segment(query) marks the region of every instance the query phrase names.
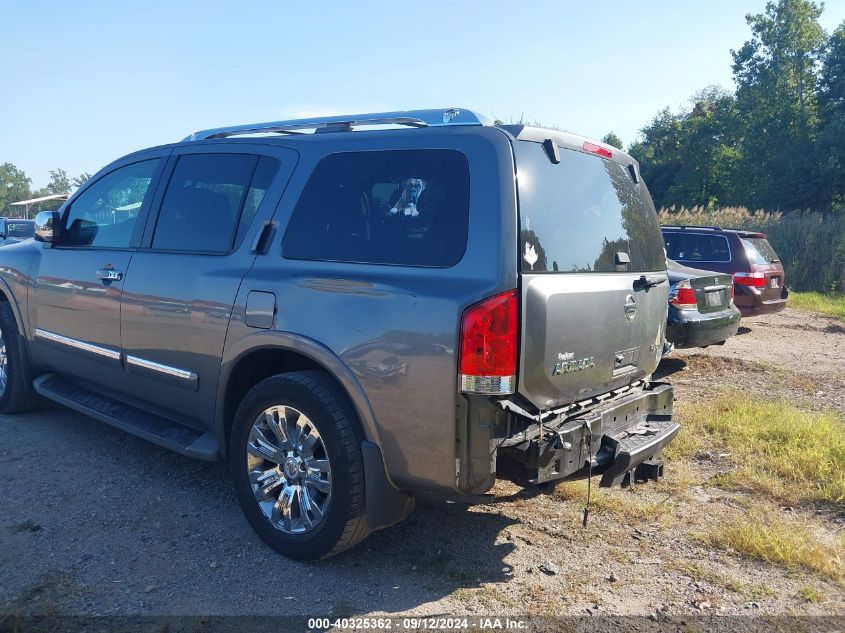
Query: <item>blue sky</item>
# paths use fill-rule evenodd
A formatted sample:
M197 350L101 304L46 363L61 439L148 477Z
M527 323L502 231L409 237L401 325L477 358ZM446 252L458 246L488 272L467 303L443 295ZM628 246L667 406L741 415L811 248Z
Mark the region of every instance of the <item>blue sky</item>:
M763 11L764 0L652 1L635 3L612 0L596 3L560 1L514 2L288 2L147 1L143 2L53 2L0 0L0 59L4 60L0 96L0 162L10 161L26 171L36 187L46 184L50 168L62 167L70 173L93 172L120 155L140 148L175 141L198 129L233 123L317 115L460 105L505 120L523 117L598 138L613 129L628 144L661 107L682 105L696 91L711 83L731 87L730 52L749 37L744 15ZM845 0L828 1L822 22L828 32L845 19Z

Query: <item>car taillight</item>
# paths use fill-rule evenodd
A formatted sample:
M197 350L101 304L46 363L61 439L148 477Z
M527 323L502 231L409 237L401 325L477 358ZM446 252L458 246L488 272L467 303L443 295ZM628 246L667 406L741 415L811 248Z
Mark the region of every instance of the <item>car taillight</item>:
M738 272L734 274L734 282L741 285L760 288L765 287L766 283L766 277L764 272L754 272L746 273Z
M518 332L518 302L516 290L510 290L484 300L471 306L464 311L461 322L461 336L459 366L461 390L470 393L495 394L510 394L515 390Z
M695 292L692 288L688 280L684 280L677 283L670 292L669 303L679 309L693 309L697 308L697 301L695 296Z

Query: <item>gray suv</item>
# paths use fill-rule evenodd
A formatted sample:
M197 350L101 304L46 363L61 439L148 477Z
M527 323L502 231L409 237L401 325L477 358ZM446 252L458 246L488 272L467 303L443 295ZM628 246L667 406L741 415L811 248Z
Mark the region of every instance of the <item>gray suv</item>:
M135 152L112 163L87 182L58 211L38 214L35 239L0 249L1 412L24 411L45 397L192 458L229 461L238 498L251 525L268 544L293 559L312 559L334 555L411 513L416 493L473 501L485 499L499 471L528 486L598 474L606 487L660 476L659 453L679 430L672 418L672 388L650 380L663 350L668 288L663 242L653 206L634 159L614 148L564 132L521 126L494 126L468 110L448 109L373 114L245 125L198 132L175 144Z

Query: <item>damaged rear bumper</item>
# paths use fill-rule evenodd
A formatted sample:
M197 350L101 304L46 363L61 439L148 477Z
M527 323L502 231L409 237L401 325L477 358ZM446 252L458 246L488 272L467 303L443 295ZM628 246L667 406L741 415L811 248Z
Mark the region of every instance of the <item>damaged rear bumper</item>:
M601 474L601 486L614 486L644 479L657 479L662 473L662 466L655 459L663 449L677 434L680 427L672 418L673 389L668 383L651 383L647 388L636 390L598 405L580 415L549 420L505 441L499 452L522 465L521 475L516 478L520 483L540 484L561 479L572 479Z

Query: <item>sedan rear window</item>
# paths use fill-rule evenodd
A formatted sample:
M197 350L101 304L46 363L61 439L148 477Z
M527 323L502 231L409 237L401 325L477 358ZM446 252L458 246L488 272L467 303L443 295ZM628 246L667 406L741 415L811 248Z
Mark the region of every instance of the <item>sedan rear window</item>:
M519 251L522 272L557 273L588 272L637 272L665 270L666 263L658 220L648 192L642 184L635 183L626 167L618 163L578 151L561 149L559 165L551 162L541 144L527 141L515 142L521 231Z

